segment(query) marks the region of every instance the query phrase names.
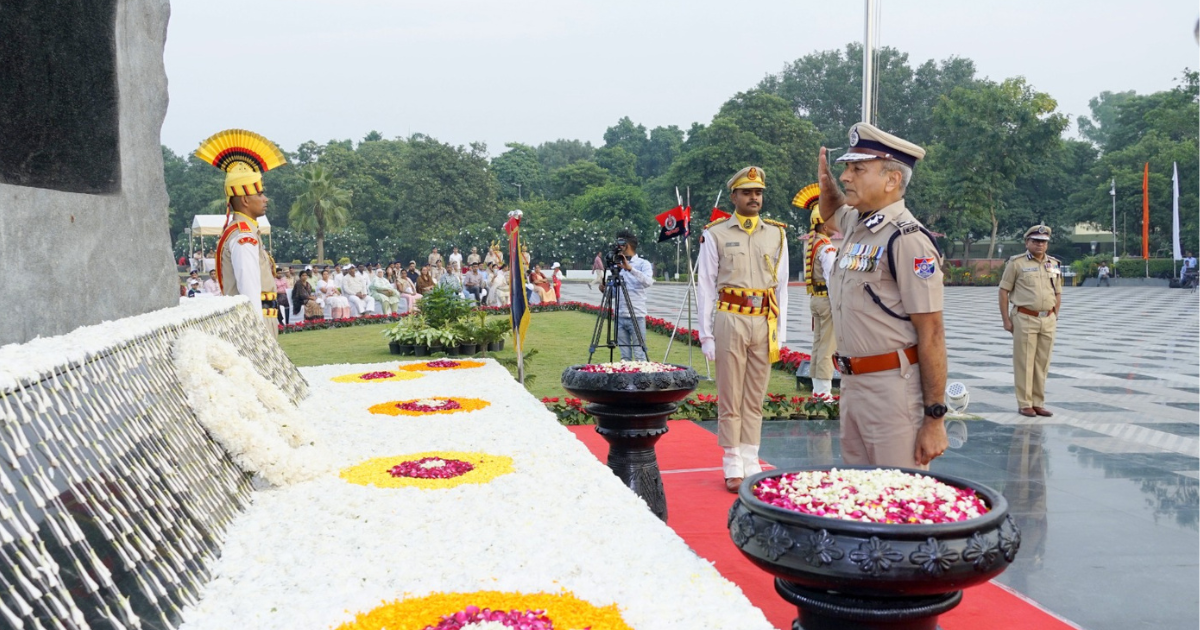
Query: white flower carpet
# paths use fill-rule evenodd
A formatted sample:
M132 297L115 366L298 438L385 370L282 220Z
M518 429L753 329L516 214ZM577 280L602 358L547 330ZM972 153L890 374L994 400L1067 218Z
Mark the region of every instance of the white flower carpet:
M380 371L397 372L401 364L333 365L301 369L312 390L298 408L334 470L315 479L259 491L250 510L233 523L200 603L184 610L184 629L275 628L516 628L472 612L472 593L481 592L479 602L520 601L523 595L579 601L620 614L589 621L586 612L562 616L557 623L521 627L579 630L585 628L766 630L772 627L737 587L694 553L505 370L491 360L479 367L422 372L411 381L380 378ZM332 379L357 373L371 376L360 382L336 382ZM391 467L430 478L392 478ZM390 602L393 616L366 615ZM439 619L465 610L459 621ZM457 479L440 478L474 467ZM547 606L546 620L552 622L556 611ZM405 608L405 602L433 604ZM436 402L438 412L422 413Z

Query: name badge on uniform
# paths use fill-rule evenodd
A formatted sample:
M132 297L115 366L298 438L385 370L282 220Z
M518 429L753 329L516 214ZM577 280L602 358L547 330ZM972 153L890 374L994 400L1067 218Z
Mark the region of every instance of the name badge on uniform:
M725 247L737 247L741 245L739 241L732 241L725 243Z

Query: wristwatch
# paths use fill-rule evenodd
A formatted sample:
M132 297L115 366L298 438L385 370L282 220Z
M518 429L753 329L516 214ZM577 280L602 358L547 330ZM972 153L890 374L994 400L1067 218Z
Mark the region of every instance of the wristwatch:
M924 412L925 416L937 419L943 418L947 414L948 410L947 406L943 403L939 402L925 407Z

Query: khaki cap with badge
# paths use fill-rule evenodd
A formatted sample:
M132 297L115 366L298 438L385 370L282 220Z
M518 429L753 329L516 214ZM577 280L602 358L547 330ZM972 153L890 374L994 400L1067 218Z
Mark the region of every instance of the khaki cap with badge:
M850 149L836 160L836 162L853 162L877 159L895 160L913 168L918 160L925 158L926 151L922 147L883 131L866 122L860 122L853 126L849 133Z
M1040 240L1047 241L1051 240L1052 229L1045 225L1040 224L1031 227L1024 233L1024 239L1029 240Z
M730 191L738 189L765 189L765 173L761 167L753 166L748 166L737 172L727 183L727 185Z

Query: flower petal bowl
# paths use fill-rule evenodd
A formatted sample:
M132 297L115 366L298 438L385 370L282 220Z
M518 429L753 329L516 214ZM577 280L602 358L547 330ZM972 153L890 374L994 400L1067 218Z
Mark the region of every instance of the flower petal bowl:
M1020 545L1020 531L1008 511L1007 499L989 487L957 477L900 467L903 472L928 476L949 485L974 490L990 510L977 518L946 524L902 524L872 523L817 516L774 506L757 499L752 490L762 480L794 472L828 470L829 466L765 471L747 478L729 512L727 524L734 543L750 561L776 577L776 591L801 611L797 626L806 630L842 628L936 629L937 616L961 602L961 589L987 581L1004 571L1013 562ZM875 470L874 466L838 466L838 470Z
M616 406L646 405L674 403L682 400L697 387L700 378L693 368L683 366L674 366L682 369L665 372L619 373L589 372L582 371L583 365L571 365L564 370L561 379L562 387L576 397L591 402Z

